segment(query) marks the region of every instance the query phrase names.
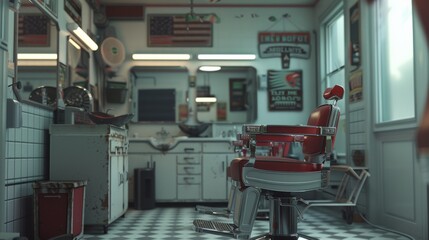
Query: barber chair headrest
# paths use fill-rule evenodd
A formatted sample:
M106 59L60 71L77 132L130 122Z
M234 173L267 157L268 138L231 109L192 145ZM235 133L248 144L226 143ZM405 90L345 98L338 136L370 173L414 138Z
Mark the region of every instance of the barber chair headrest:
M335 100L337 101L343 98L344 93L344 89L343 87L339 85L336 85L331 88L327 88L324 92L323 97L327 100Z

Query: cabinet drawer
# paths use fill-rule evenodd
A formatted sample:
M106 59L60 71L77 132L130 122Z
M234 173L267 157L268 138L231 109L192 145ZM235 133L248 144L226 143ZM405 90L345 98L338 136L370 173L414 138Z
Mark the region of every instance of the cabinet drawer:
M210 152L215 153L228 153L233 152L233 147L231 143L229 142L205 142L207 143L203 143L203 151L206 153Z
M200 153L202 150L202 145L201 143L191 142L189 142L184 143L179 143L172 149L168 152L179 153Z
M201 162L201 155L197 154L192 154L188 155L178 155L177 162L179 164L200 164Z
M178 165L177 168L177 173L180 174L201 174L201 166L199 165Z
M201 182L201 176L199 175L178 175L178 184L189 184L200 184Z
M201 185L197 184L198 185L178 185L178 199L181 200L199 200L201 197Z
M148 142L144 142L130 141L129 144L128 152L131 153L159 153L159 151L153 148Z

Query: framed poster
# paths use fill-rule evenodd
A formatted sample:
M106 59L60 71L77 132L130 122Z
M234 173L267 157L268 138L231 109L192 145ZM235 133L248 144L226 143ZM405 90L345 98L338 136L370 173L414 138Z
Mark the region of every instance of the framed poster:
M50 19L46 16L38 14L19 14L18 25L19 25L18 30L18 46L23 47L48 47L50 44Z
M352 6L349 11L350 11L350 57L351 71L357 70L360 67L361 63L361 54L360 47L361 49L360 36L360 15L359 2L358 2Z
M278 71L273 70L269 70L267 74L268 88L268 95L269 111L301 111L303 108L303 101L302 78L302 70Z
M188 19L186 15L170 15L165 14L161 15L148 15L148 47L212 47L212 34L213 24L202 17L195 17L198 19Z
M247 86L246 83L246 79L238 78L232 78L230 79L229 80L229 85L230 105L230 111L245 111L246 109L246 100L247 96L246 95L246 90Z

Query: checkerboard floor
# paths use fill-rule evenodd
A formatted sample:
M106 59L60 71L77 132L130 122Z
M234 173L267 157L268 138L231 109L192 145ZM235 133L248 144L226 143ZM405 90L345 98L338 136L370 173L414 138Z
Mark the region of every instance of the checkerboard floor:
M160 207L150 210L141 210L129 209L125 215L117 220L109 226L107 234L103 234L94 232L88 233L85 229L84 239L90 240L107 239L142 239L146 240L159 239L174 240L185 239L190 240L205 239L209 240L222 239L231 239L225 236L195 232L192 227L192 223L194 219L214 220L228 223L232 223L232 219L200 213L196 212L193 207ZM394 240L392 239L404 240L409 239L400 235L381 230L364 223L354 223L349 225L343 220L339 211L326 210L322 208L312 208L305 213L304 220L298 223L298 229L300 233L322 240L334 240L338 239L347 240L361 240L365 239L380 240ZM269 222L266 220L256 220L252 232L252 237L266 233L269 229Z

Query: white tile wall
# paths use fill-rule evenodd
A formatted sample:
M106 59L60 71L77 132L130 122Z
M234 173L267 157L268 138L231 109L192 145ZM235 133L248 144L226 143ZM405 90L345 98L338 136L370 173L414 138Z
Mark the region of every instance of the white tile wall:
M349 130L350 142L349 144L350 148L350 152L353 152L353 150L364 150L366 153L367 146L366 142L368 131L368 127L369 129L368 123L365 118L365 114L364 109L356 109L354 110L349 112ZM350 163L353 163L353 161L349 155L350 161Z
M33 192L32 185L33 181L44 180L48 177L45 171L47 160L49 156L48 147L48 142L49 136L48 130L49 126L53 121L53 112L49 110L44 109L25 104L23 104L23 126L20 128L8 128L6 134L7 139L6 148L6 179L5 183L6 192L5 196L6 218L6 231L19 232L23 235L32 237L33 228L33 214L32 197Z

